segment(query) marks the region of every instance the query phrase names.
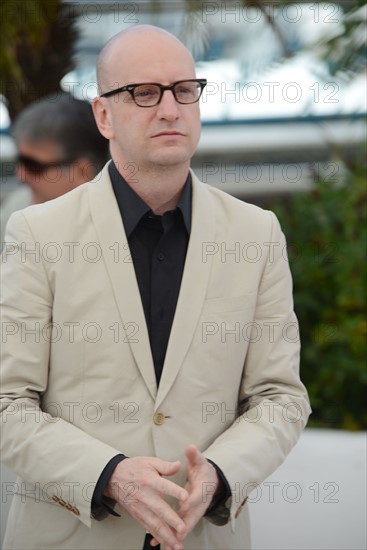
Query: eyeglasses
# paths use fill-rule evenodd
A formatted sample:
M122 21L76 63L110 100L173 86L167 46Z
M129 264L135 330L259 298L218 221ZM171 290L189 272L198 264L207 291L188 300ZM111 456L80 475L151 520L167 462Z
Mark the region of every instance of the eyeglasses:
M190 80L181 80L167 86L156 83L150 83L130 84L104 93L99 97L109 97L122 92L128 92L137 106L144 107L152 107L158 105L161 101L163 94L166 90L170 90L173 94L176 101L181 104L189 104L196 103L200 98L207 83L207 79L192 79Z
M50 168L66 166L70 165L77 159L67 159L46 163L44 163L33 158L25 155L20 154L17 158L17 162L25 167L27 171L35 173L41 173L46 170Z

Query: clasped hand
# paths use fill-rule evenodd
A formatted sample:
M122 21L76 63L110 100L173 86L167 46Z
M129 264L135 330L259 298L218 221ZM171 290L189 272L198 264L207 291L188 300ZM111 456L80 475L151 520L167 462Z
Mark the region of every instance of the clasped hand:
M153 536L151 547L161 544L163 550L183 550L183 540L205 513L211 503L212 497L218 485L218 477L215 469L200 452L195 445L189 445L186 449L186 473L187 481L184 489L163 476L171 476L177 473L181 465L179 461L174 462L166 461L153 457L135 457L126 459L119 463L115 469L106 488L105 494L115 500L121 506ZM164 499L165 495L175 498L180 503L177 513ZM210 487L209 491L205 492L205 487Z

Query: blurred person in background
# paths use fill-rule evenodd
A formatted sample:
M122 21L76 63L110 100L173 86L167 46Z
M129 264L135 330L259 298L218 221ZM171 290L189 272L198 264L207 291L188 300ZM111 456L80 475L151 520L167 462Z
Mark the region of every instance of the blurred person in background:
M0 213L0 232L2 242L4 237L6 224L11 214L32 204L42 203L60 196L94 177L103 168L108 156L108 141L99 133L94 117L91 106L87 101L75 99L65 92L58 95L47 96L33 103L19 114L13 125L12 133L18 152L16 176L24 184L9 195L1 206Z

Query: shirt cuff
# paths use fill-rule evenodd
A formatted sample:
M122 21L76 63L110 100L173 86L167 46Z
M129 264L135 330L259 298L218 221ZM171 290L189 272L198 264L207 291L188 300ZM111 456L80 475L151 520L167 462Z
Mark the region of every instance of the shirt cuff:
M119 454L112 458L107 464L103 470L96 484L92 498L91 510L91 514L94 519L100 521L111 515L119 517L121 516L113 509L116 503L112 498L107 497L103 494L111 476L118 463L127 458L124 454Z
M230 510L226 505L226 503L232 494L229 484L225 476L222 471L214 462L209 459L206 460L216 469L219 480L219 485L217 490L213 497L212 501L208 509L204 515L210 522L216 525L224 525L228 522L230 514Z

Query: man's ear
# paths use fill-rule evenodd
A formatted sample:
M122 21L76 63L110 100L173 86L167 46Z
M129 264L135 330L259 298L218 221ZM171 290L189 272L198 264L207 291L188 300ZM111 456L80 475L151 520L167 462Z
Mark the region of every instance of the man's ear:
M101 134L107 139L112 139L114 136L113 127L111 121L111 115L106 98L96 97L92 103L92 107L96 123Z

